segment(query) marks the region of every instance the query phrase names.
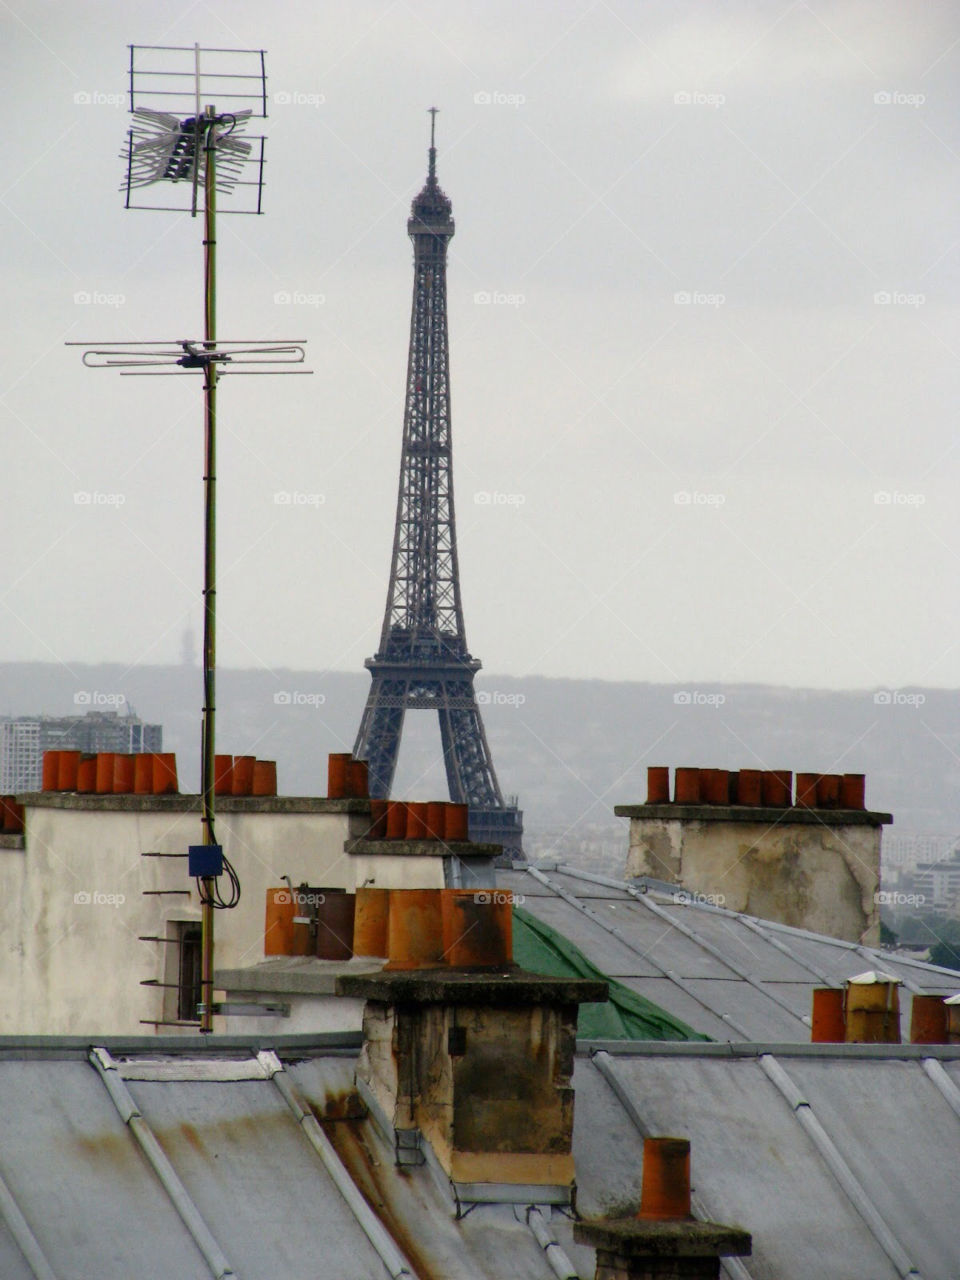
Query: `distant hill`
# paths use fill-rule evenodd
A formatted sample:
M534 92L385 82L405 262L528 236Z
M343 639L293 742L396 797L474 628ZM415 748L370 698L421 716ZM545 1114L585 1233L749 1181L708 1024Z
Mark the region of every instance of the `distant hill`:
M503 790L518 794L530 832L607 825L626 830L612 815L613 804L643 800L647 764L753 767L867 773L867 805L895 813L897 831L960 831L960 691L929 689L865 691L827 691L752 685L661 685L531 677L520 679L483 673L478 685L487 733ZM323 794L326 787L326 755L351 748L369 683L367 673L223 669L218 676L218 741L224 751L277 759L281 791L293 794ZM200 672L189 666L62 665L35 663L0 663L0 714L70 714L85 709L74 701L78 694L91 694L90 706L121 694L145 720L163 723L165 748L177 752L183 787L195 787L199 770ZM409 715L395 791L425 799L446 796L435 715Z

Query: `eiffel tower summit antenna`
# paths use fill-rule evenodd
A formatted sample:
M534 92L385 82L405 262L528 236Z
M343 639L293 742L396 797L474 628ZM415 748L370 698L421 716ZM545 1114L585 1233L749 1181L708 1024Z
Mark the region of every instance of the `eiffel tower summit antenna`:
M461 602L453 491L446 278L447 246L455 231L451 202L436 182L435 108L428 109L431 118L428 172L425 184L412 203L407 229L414 246L414 278L400 475L390 579L378 652L365 662L372 679L353 754L369 761L370 795L387 799L393 782L406 710L430 710L438 713L450 800L469 805L471 840L500 843L509 858L522 857L522 816L514 801L505 801L498 783L473 684L481 664L468 650Z

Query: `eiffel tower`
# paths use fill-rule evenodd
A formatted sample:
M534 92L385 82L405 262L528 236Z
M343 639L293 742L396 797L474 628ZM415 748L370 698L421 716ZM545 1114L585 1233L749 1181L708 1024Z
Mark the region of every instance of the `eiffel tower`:
M446 278L447 245L455 231L451 202L439 186L436 178L435 111L432 107L427 183L413 201L407 229L414 246L414 283L407 373L402 458L390 580L379 649L365 664L373 677L353 754L369 761L370 795L385 798L390 794L406 710L437 711L450 800L469 805L470 839L502 844L505 857L521 857L522 815L514 803L505 803L495 772L472 682L482 663L468 652L461 600L453 497Z

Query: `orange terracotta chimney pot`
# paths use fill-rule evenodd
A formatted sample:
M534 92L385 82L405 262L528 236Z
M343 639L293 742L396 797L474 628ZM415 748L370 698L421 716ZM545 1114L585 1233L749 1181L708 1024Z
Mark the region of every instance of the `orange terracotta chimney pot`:
M842 808L849 809L865 809L865 774L844 774L841 780L841 792L840 803Z
M153 765L152 776L152 791L154 795L174 794L178 793L178 784L176 760L175 753L165 752L161 753L153 753L152 758Z
M357 956L387 957L388 951L388 925L390 889L363 886L356 889L356 904L354 920L353 953Z
M134 789L134 777L135 759L133 755L115 753L113 759L113 794L131 794Z
M738 776L737 791L737 803L741 805L758 806L763 803L763 772L756 769L741 769Z
M674 793L675 802L679 804L696 804L700 802L700 770L692 767L679 767L675 770Z
M445 836L445 802L433 801L427 803L426 822L426 834L428 839L443 840Z
M83 754L78 767L77 782L77 793L88 794L96 791L97 756L93 754Z
M444 839L449 842L454 841L467 841L469 837L469 810L467 804L449 803L445 805L444 832Z
M77 787L77 777L81 754L80 750L59 750L58 755L58 761L57 790L73 792Z
M58 789L59 764L60 752L56 750L44 751L42 765L42 791L54 791Z
M387 834L387 814L389 803L386 799L373 798L370 802L371 806L371 824L365 836L369 839L385 839Z
M215 795L232 795L233 768L233 755L216 754L214 765L214 785Z
M388 961L385 970L402 970L443 967L442 893L441 889L395 889L390 892L388 924Z
M21 834L24 828L23 813L23 807L17 803L14 796L0 796L0 830L8 834Z
M917 994L912 997L910 1032L910 1042L916 1044L947 1044L947 1009L942 996L930 994Z
M782 770L769 770L763 772L762 787L762 797L764 806L788 808L792 805L793 776L792 771Z
M400 801L393 801L388 804L386 820L386 839L404 839L406 835L407 821L407 803Z
M347 788L345 793L348 797L366 799L369 795L368 764L366 760L355 759L351 757L347 762L346 771L346 778Z
M102 752L97 754L96 761L96 775L95 788L97 794L111 794L113 790L113 781L115 753L109 752Z
M647 770L647 804L661 804L670 802L670 788L669 767L657 766L649 766Z
M328 798L345 798L348 793L348 765L352 760L352 755L348 753L331 753L328 757Z
M816 792L817 804L818 808L833 809L840 807L840 796L842 779L840 775L830 774L824 774L818 779Z
M641 1202L638 1218L648 1220L682 1219L691 1217L690 1174L690 1142L686 1139L671 1137L649 1137L644 1140L642 1175Z
M710 768L699 770L700 802L712 805L726 805L729 800L729 776L726 770Z
M478 969L501 969L512 962L512 894L487 890L459 889L441 889L443 941L443 962L453 968Z
M845 1039L844 1004L844 992L842 988L814 988L812 998L811 1043L843 1043Z
M232 781L232 796L250 796L252 791L255 756L241 755L234 758Z
M817 807L817 786L820 775L813 773L798 773L796 780L796 806L814 809Z
M409 802L406 807L407 811L407 821L405 839L410 840L424 840L427 835L427 804L422 802Z
M134 758L134 790L135 794L145 795L153 793L153 754L145 752L137 754Z
M257 796L277 796L277 767L276 762L256 759L254 763L252 779L252 795Z

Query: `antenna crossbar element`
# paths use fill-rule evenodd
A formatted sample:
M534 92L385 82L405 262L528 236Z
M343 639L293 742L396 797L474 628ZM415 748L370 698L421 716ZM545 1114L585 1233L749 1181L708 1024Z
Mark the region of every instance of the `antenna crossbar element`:
M131 111L158 98L165 98L171 110L199 114L199 102L215 101L221 111L234 112L241 108L250 108L256 117L267 118L265 51L256 49L201 48L197 46L143 46L131 45L128 74L129 107Z
M213 346L202 340L160 341L156 343L126 342L103 344L72 342L65 345L84 347L83 364L90 368L152 368L160 366L176 366L185 371L203 371L212 365L227 366L254 364L280 365L304 363L305 357L305 340L299 339L270 343L217 342ZM233 370L221 368L220 375Z
M134 111L125 149L120 156L125 162L125 176L121 186L129 208L157 207L197 213L198 193L205 183L207 163L215 156L214 186L218 194L231 194L238 188L251 188L246 197L246 206L232 212L260 212L262 205L262 183L264 159L264 140L262 136L246 137L241 133L253 114L249 109L230 113L203 113L182 118L168 112L139 106ZM135 203L142 189L158 189L165 203L159 206L145 206ZM189 185L189 203L178 193Z
M244 132L252 120L267 116L266 74L263 50L231 50L178 46L130 46L128 95L132 120L123 154L125 169L123 185L127 208L198 212L199 193L205 189L205 172L208 161L215 172L214 189L220 194L232 194L243 188L243 200L221 211L246 214L261 212L265 154L265 137ZM147 187L153 196L149 204L141 201Z

